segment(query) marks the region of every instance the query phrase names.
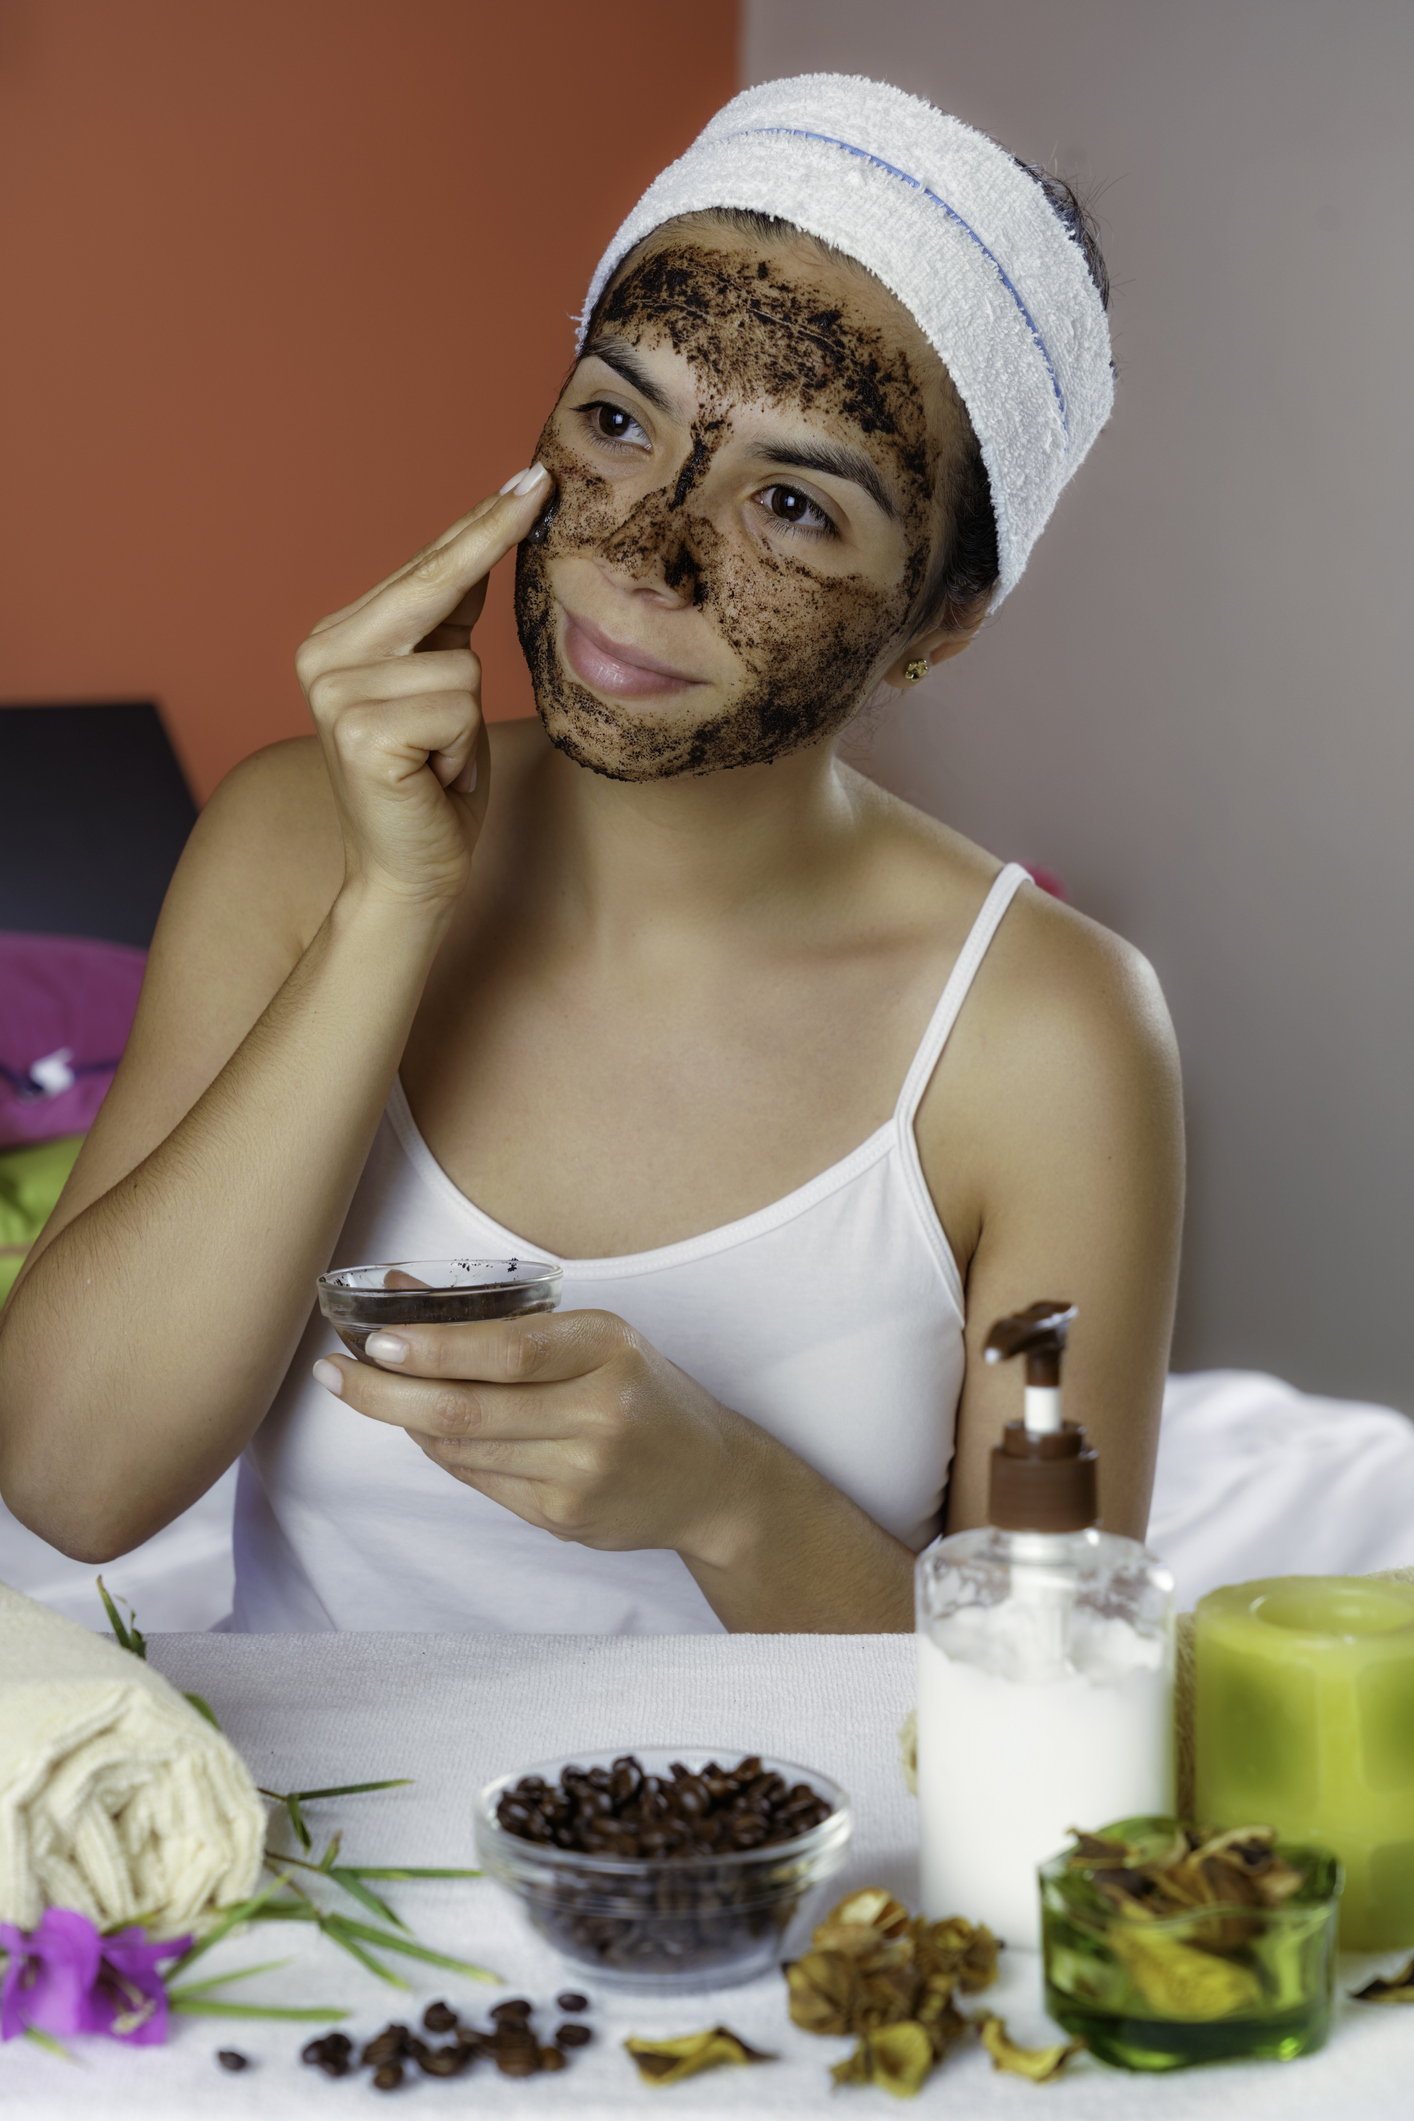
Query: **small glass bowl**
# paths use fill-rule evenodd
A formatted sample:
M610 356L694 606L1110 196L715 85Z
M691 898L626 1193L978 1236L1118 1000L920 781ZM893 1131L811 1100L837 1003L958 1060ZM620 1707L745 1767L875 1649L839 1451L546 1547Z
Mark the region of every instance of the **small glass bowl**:
M852 1825L847 1793L822 1773L762 1755L763 1771L781 1774L789 1783L807 1781L833 1808L829 1816L801 1836L742 1852L714 1853L703 1858L610 1858L528 1841L500 1827L495 1810L502 1795L528 1774L557 1783L565 1758L539 1763L486 1785L474 1805L477 1852L486 1871L519 1898L535 1928L577 1970L599 1986L668 1992L681 1989L710 1989L748 1982L778 1964L782 1938L805 1898L844 1864ZM645 1772L669 1778L673 1763L699 1770L713 1760L739 1757L732 1749L618 1749L570 1756L574 1765L608 1768L627 1751L632 1750Z
M319 1308L353 1355L363 1362L365 1343L372 1332L401 1325L455 1323L520 1316L554 1310L559 1300L563 1269L542 1261L526 1259L495 1260L462 1258L379 1263L333 1270L319 1277L317 1285Z
M1331 2020L1341 1867L1333 1853L1319 1847L1277 1843L1279 1855L1306 1874L1304 1883L1285 1904L1267 1909L1217 1904L1166 1918L1144 1919L1120 1912L1096 1889L1087 1870L1071 1865L1069 1851L1052 1858L1039 1869L1046 2007L1051 2017L1104 2061L1139 2071L1165 2071L1197 2063L1238 2058L1292 2059L1323 2046ZM1141 1844L1151 1839L1155 1854L1171 1844L1177 1822L1169 1818L1135 1817L1099 1829L1102 1838Z

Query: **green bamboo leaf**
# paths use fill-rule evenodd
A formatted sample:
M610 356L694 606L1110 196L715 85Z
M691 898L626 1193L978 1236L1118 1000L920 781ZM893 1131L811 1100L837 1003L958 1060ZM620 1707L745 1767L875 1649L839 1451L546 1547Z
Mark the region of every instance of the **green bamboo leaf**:
M351 1875L363 1879L376 1879L386 1881L407 1881L419 1879L468 1879L481 1877L484 1873L479 1869L360 1866L343 1866Z
M349 2017L350 2011L336 2007L309 2008L266 2006L209 2000L203 1998L189 1999L185 1996L169 1996L169 2006L174 2012L215 2017L247 2018L326 2022Z
M325 1934L366 1968L389 1984L408 1991L412 1985L384 1966L351 1937L343 1933L343 1918L335 1916L324 1919L320 1926Z
M398 1929L407 1932L408 1927L390 1906L358 1880L356 1875L344 1867L332 1866L327 1873L342 1889L371 1912L394 1924Z
M481 1967L434 1950L391 1932L379 1930L352 1918L340 1915L330 1915L325 1921L326 1930L337 1925L341 1934L361 1938L386 1950L392 1950L474 1979L496 1984L501 1983L501 1977Z
M288 1793L285 1799L286 1810L301 1846L308 1852L312 1849L312 1838L303 1818L298 1793Z
M119 1615L113 1600L104 1585L101 1574L97 1577L97 1587L115 1637L122 1648L142 1659L146 1659L146 1639L136 1627L134 1610L129 1603L130 1625L125 1625Z
M291 1793L299 1802L361 1793L411 1785L415 1778L394 1778L389 1780L361 1782L347 1785L297 1791Z
M75 2055L53 2036L39 2028L28 2026L23 2028L24 2036L38 2046L71 2064L83 2067L79 2057Z
M281 1887L293 1885L287 1874L281 1873L262 1891L227 1911L212 1927L188 1949L170 1970L166 1978L170 1980L178 1976L195 1960L223 1938L238 1924L264 1913L267 1917L273 1913L268 1904Z
M341 1849L342 1831L337 1829L332 1836L320 1861L319 1869L326 1872L330 1870L334 1864Z
M190 1705L216 1729L220 1729L219 1723L212 1709L205 1699L195 1692L187 1692L184 1697Z
M169 2000L178 1995L192 1997L204 1992L266 1972L279 1969L293 1963L289 1960L274 1962L266 1962L222 1975L213 1976L199 1982L183 1984L179 1989L168 1988Z

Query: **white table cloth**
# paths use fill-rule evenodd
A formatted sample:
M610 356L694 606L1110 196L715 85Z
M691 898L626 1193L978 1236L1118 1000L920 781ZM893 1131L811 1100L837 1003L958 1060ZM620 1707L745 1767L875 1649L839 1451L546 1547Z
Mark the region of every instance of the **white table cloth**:
M307 1637L155 1636L150 1656L176 1685L205 1695L262 1785L275 1790L412 1774L415 1787L310 1807L316 1833L342 1827L346 1862L472 1864L471 1797L484 1780L552 1755L654 1744L774 1753L835 1776L855 1800L855 1839L848 1867L825 1895L877 1881L916 1906L915 1809L898 1769L895 1732L913 1698L913 1645L908 1637L458 1637L327 1634ZM1222 2114L1226 2121L1408 2121L1414 2072L1414 2010L1342 2004L1330 2046L1294 2064L1237 2064L1141 2079L1080 2056L1062 2079L1044 2088L997 2074L975 2040L950 2056L909 2110L875 2089L832 2091L828 2070L851 2043L800 2033L787 2019L784 1981L775 1973L743 1988L659 1999L600 1990L550 1952L492 1881L381 1887L424 1942L499 1970L508 1986L486 1989L404 1959L412 1996L387 1988L303 1925L259 1925L211 1950L200 1974L287 1957L293 1963L248 1985L252 2001L344 2004L354 2013L343 2029L363 2040L393 2017L413 2024L436 1995L479 2024L501 1996L530 1997L543 2039L561 2022L552 1999L568 1986L590 1993L595 2041L557 2075L512 2081L483 2062L449 2082L412 2074L399 2094L423 2116L477 2112L606 2121L640 2110L677 2118L713 2115L942 2115L1002 2121L1048 2113L1074 2121L1186 2121ZM298 2063L300 2045L322 2027L178 2017L164 2049L79 2041L80 2069L17 2039L0 2048L0 2111L39 2121L201 2121L208 2115L297 2121L369 2112L369 2075L334 2081ZM721 2022L781 2059L754 2069L722 2069L667 2089L644 2086L620 2044L626 2033L670 2037ZM1004 1980L982 2000L1005 2013L1015 2038L1047 2039L1034 1957L1003 1953ZM1342 1963L1341 1990L1395 1959ZM244 2074L226 2075L214 2059L228 2045L252 2058Z

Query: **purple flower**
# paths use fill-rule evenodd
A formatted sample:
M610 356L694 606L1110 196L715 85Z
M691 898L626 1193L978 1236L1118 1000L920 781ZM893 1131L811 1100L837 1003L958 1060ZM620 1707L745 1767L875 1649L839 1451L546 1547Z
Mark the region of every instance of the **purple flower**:
M168 2005L157 1962L178 1957L190 1946L190 1937L151 1944L138 1926L104 1938L85 1915L51 1907L28 1936L12 1925L0 1924L0 1948L9 1954L0 1995L0 2039L7 2040L31 2028L61 2038L80 2033L103 2033L137 2044L161 2043L166 2037Z

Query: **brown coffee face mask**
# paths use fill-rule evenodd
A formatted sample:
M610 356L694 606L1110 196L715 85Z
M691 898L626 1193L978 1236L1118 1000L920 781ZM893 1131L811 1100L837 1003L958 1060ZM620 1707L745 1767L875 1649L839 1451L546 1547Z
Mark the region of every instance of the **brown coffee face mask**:
M602 302L585 353L599 337L636 349L669 347L691 365L699 399L688 454L668 481L635 501L576 448L574 423L557 407L536 452L555 478L556 496L518 553L515 591L517 625L541 718L553 743L577 762L612 778L639 781L766 762L818 741L847 723L896 648L929 561L939 451L915 361L852 291L844 268L803 269L797 254L673 240L633 261ZM822 418L821 433L871 454L899 499L904 559L898 578L887 583L860 573L833 573L732 522L722 530L699 503L702 483L731 432L733 406L763 403ZM738 690L705 716L658 707L630 708L590 692L567 667L557 645L553 562L567 555L589 557L629 580L659 572L668 590L697 608L730 648L742 675ZM760 484L790 484L787 470ZM573 379L561 406L578 402Z

